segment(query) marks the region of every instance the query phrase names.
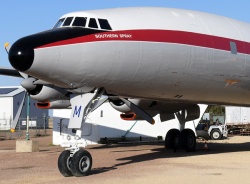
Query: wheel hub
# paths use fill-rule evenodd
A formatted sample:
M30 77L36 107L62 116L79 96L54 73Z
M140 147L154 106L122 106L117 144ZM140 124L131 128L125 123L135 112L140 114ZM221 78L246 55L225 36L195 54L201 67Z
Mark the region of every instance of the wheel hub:
M90 161L88 157L87 156L83 156L85 157L82 157L79 163L79 169L83 172L87 171L90 164Z
M214 132L213 135L215 138L219 138L219 133L218 132Z

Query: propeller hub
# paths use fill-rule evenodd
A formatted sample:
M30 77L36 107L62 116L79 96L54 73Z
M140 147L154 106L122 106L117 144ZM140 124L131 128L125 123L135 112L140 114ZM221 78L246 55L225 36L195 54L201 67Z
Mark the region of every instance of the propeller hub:
M27 90L28 91L34 90L35 89L37 85L34 84L34 81L37 80L31 77L25 79L21 82L21 86Z
M24 37L15 42L11 47L9 51L9 60L13 68L14 68L19 71L23 71L22 72L27 70L32 66L34 59L34 50L31 45L31 39L30 41L29 37Z

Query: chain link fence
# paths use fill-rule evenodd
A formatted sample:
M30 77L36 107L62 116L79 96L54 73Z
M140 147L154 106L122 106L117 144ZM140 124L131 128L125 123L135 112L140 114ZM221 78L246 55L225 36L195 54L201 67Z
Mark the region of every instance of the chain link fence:
M11 129L11 125L12 119L0 119L0 140L11 139L16 139L27 136L26 135L27 127L27 119L25 118L20 118L18 122L14 133L9 130ZM29 119L29 136L31 137L44 136L48 135L48 131L47 130L51 128L50 124L51 120L50 117L44 117L33 117Z

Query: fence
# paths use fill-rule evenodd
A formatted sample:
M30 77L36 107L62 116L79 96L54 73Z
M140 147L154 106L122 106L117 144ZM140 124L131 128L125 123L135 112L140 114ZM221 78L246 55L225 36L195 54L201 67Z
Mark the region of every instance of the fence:
M18 138L25 137L27 128L27 119L25 118L20 118L18 122L14 133L10 131L11 127L11 124L12 120L8 119L0 119L0 139L14 139ZM46 136L47 134L47 130L49 129L49 125L50 117L33 117L29 119L29 136L31 137L42 136Z

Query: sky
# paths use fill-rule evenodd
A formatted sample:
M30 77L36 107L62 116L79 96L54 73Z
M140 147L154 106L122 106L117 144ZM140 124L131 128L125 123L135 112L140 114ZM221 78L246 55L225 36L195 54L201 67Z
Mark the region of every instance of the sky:
M249 10L250 4L250 0L237 0L239 1L231 0L35 0L2 0L0 3L0 23L1 21L0 30L0 67L7 67L12 68L8 61L8 56L4 48L5 42L13 43L18 39L25 36L52 28L57 21L63 14L76 11L123 7L166 7L200 11L224 16L250 23L250 15ZM13 86L20 85L21 79L17 78L0 76L0 86Z

